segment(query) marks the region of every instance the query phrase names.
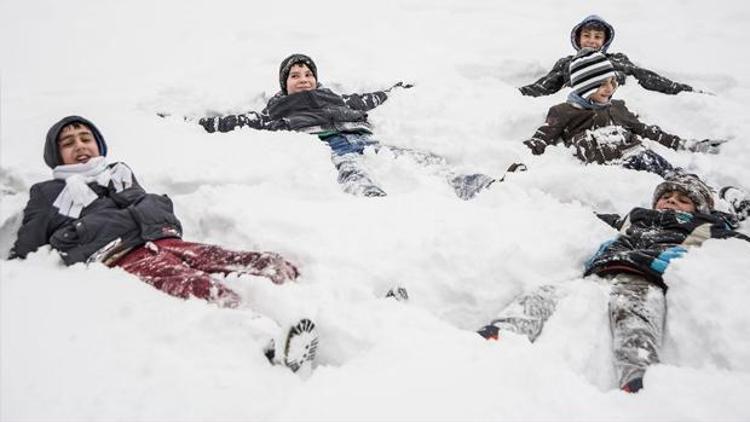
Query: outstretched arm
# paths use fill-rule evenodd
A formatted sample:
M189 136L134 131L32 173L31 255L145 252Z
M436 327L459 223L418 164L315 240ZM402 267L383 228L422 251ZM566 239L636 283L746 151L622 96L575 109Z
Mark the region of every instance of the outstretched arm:
M553 145L559 142L560 138L565 126L565 122L562 115L561 115L556 107L552 107L549 111L544 125L540 126L531 138L525 141L524 144L531 150L534 155L542 155L548 145Z
M615 67L626 74L634 76L640 85L646 89L672 95L682 92L691 92L695 90L689 85L673 81L650 70L638 66L631 62L627 56L621 53L615 53L610 56L611 60L616 63Z
M344 103L349 107L356 110L367 111L371 110L377 107L387 100L390 93L394 88L408 89L413 87L415 85L402 82L398 82L386 90L360 94L356 93L352 94L342 95Z
M568 81L569 77L567 73L567 69L570 63L572 55L561 59L557 61L549 73L531 84L519 88L519 90L523 95L536 97L554 94L560 90Z
M9 258L25 258L27 254L34 251L44 245L49 243L49 238L51 234L58 226L64 222L65 218L56 212L51 203L44 194L40 185L34 185L30 191L30 198L24 210L22 224L18 231L18 236L10 252Z
M249 127L255 129L269 129L268 126L271 120L266 111L260 113L252 111L243 114L206 117L201 118L198 122L207 132L212 133L218 131L224 133L243 127Z

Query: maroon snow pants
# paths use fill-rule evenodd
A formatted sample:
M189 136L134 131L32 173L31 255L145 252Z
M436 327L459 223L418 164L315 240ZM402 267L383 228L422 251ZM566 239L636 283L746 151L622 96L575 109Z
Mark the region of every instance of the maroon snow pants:
M147 243L131 251L113 264L136 276L160 290L179 298L199 297L226 307L236 307L240 301L239 295L210 276L215 273L227 274L233 272L267 277L278 284L295 279L299 274L295 266L277 254L268 252L241 252L228 250L218 246L187 242L177 238L166 238Z

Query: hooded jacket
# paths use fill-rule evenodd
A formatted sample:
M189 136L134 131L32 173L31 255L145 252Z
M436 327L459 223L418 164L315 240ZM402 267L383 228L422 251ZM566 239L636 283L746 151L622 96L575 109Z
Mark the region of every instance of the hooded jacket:
M576 51L580 50L578 39L581 28L588 23L595 22L599 23L605 27L606 40L601 50L612 63L615 69L621 74L618 80L621 85L625 83L625 74L635 77L640 85L646 89L667 94L676 94L684 91L689 92L694 90L690 85L672 81L650 70L635 65L624 53L608 53L607 51L614 39L615 33L614 27L597 15L592 15L585 18L573 27L570 33L571 43ZM569 66L575 55L560 58L548 73L533 83L519 88L522 94L535 97L554 94L565 86L569 86L570 82Z
M677 150L682 148L685 141L679 137L665 132L655 125L647 125L641 122L636 115L627 109L624 101L612 100L609 105L596 108L584 108L569 102L556 105L550 108L544 125L538 128L532 138L524 142L535 155L543 154L547 145L554 145L562 141L566 146L575 148L576 157L587 163L602 163L621 158L624 152L641 144L639 136L653 140L669 148Z
M98 252L107 252L99 256L100 260L106 260L116 255L121 256L126 252L149 241L169 237L181 237L182 226L173 212L172 202L166 195L147 194L134 177L132 186L117 193L111 182L107 188L94 183L88 185L99 197L83 209L79 218L75 219L59 213L53 203L65 186L65 180L54 179L32 185L30 192L30 198L24 210L22 224L18 232L18 236L10 254L10 258L25 258L27 254L48 243L58 251L67 265L86 261ZM101 155L106 154L106 144L98 129L89 121L78 116L69 116L53 126L47 134L44 157L48 165L53 168L61 163L57 146L57 140L61 129L68 124L76 122L84 124L90 128L99 146Z
M599 249L586 263L585 275L595 274L600 275L623 273L632 273L640 275L656 285L666 288L662 275L670 259L665 260L663 253L671 248L680 247L699 246L706 240L712 238L737 238L750 242L750 238L730 229L722 213L691 213L669 210L657 210L641 208L634 208L623 220L618 216L608 215L600 216L600 218L620 231L619 237L604 243Z
M280 91L269 100L264 110L260 113L252 111L244 114L202 118L199 122L207 132L227 132L246 126L254 129L275 130L290 130L311 133L349 132L362 133L371 133L371 127L367 120L367 112L383 103L389 97L385 91L361 94L340 95L320 85L314 90L296 93L290 95Z

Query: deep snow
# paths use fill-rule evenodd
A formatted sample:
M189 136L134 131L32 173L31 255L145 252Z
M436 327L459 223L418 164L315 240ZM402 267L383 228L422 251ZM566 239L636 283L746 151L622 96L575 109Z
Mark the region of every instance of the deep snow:
M593 211L625 213L634 206L648 206L658 176L615 168L581 165L562 146L532 158L521 143L543 120L548 107L562 101L567 92L536 99L521 96L514 88L543 74L558 58L571 53L567 32L584 16L597 12L616 26L617 34L611 49L669 77L715 93L668 96L643 90L632 78L616 94L647 121L687 138L730 137L719 156L707 156L654 148L679 165L691 167L717 185L750 185L747 103L750 99L750 64L746 52L750 6L740 0L709 4L699 1L524 2L396 0L363 3L340 0L314 2L136 1L0 2L0 248L6 253L30 186L51 176L42 159L43 139L50 125L66 114L82 114L97 123L109 142L109 159L127 161L146 189L171 195L189 239L245 249L278 251L300 265L300 282L279 286L253 276L227 279L247 300L238 311L166 296L121 270L79 265L67 268L46 248L21 261L0 261L0 420L750 420L750 283L750 244L736 240L712 240L669 267L667 333L662 362L648 371L643 392L630 396L615 389L606 312L606 285L594 278L581 279L583 261L614 232L594 217ZM446 184L407 159L367 153L366 162L390 196L378 199L350 197L339 189L326 147L307 134L242 131L212 135L178 117L261 108L277 88L278 62L292 52L306 52L316 60L321 81L340 93L380 90L400 80L416 83L413 89L396 92L369 116L382 143L433 150L462 169L500 176L509 163L523 160L529 168L467 202L457 199ZM567 294L536 344L511 334L499 342L486 342L473 333L521 291L547 282L562 283ZM321 332L318 364L309 380L268 364L260 351L270 337L302 315L314 318ZM395 284L407 286L412 300L405 304L381 298ZM154 116L160 110L174 113L168 120Z

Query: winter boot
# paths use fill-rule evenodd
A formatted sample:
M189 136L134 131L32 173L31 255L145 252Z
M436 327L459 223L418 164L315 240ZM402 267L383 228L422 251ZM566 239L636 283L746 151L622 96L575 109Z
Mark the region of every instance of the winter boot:
M478 334L487 340L499 340L499 327L492 324L483 327L477 331Z
M744 190L731 186L726 186L721 189L719 193L720 198L730 204L733 211L736 216L740 221L744 221L750 214L750 196Z
M386 292L385 297L388 298L392 298L397 301L401 302L405 302L409 300L408 292L404 287L398 286L394 286L396 287L391 288Z
M636 393L643 388L643 378L645 374L644 370L636 368L624 374L620 382L620 389L625 392L630 393Z
M289 328L282 342L282 350L277 350L275 342L273 338L264 350L265 357L273 364L283 364L294 372L306 377L312 372L312 363L316 356L319 339L315 324L310 319L301 319L298 323Z

